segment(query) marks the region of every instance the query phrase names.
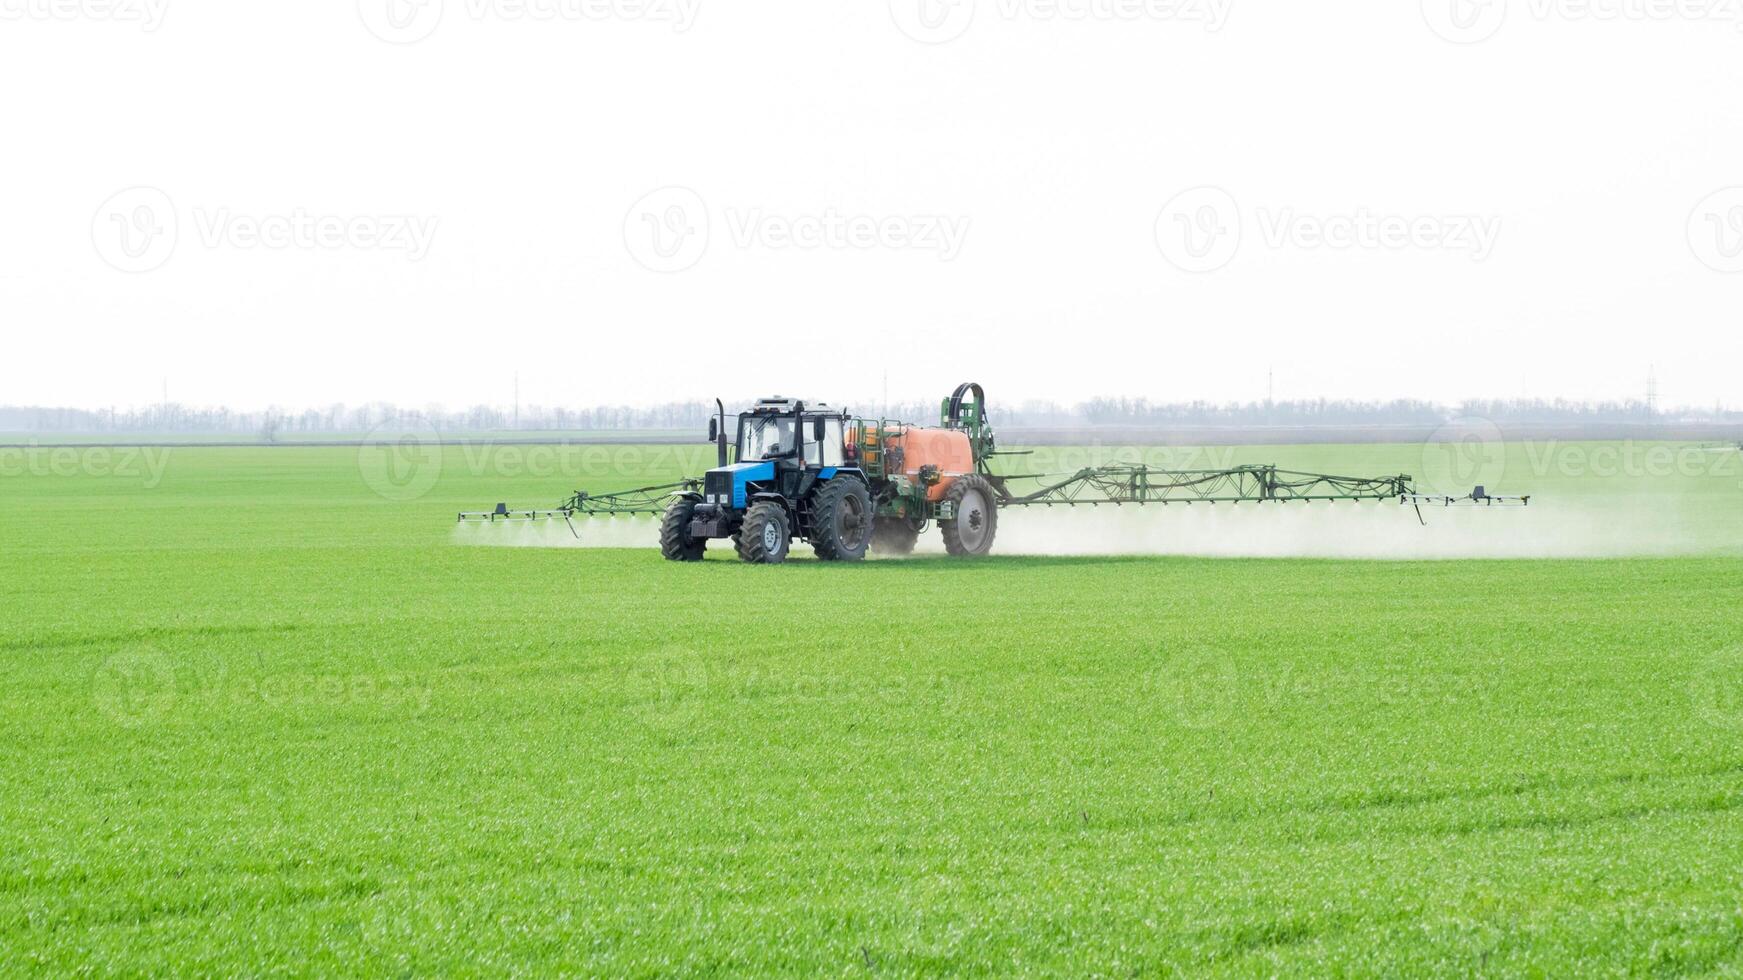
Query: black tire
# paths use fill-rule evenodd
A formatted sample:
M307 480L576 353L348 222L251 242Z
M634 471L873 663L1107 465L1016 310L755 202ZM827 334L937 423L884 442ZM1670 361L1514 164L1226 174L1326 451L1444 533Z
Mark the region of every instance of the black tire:
M818 557L823 560L840 561L857 561L863 559L871 541L874 517L869 490L861 480L848 476L841 476L828 482L813 494L810 512L811 528L809 538Z
M698 501L683 497L675 499L668 507L661 522L660 541L662 554L666 559L674 561L703 561L707 539L693 537L690 533L690 524Z
M972 474L955 479L944 499L954 505L954 516L951 520L938 522L949 555L959 557L982 557L989 553L997 530L997 497L990 484L982 476Z
M874 524L871 546L873 552L880 555L903 556L912 554L919 536L919 530L905 517L883 517L876 520Z
M761 501L752 504L746 513L740 532L737 549L740 558L747 563L774 564L784 562L789 551L791 536L790 524L784 506L774 501Z

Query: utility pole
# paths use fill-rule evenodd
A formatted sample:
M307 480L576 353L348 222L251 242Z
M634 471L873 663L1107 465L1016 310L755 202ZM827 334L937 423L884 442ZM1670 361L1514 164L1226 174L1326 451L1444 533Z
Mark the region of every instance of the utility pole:
M513 428L519 429L520 425L519 412L520 402L518 370L514 374Z

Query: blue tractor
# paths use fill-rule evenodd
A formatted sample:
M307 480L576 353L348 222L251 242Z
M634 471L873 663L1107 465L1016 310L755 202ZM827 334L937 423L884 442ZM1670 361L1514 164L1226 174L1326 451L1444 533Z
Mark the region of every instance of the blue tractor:
M759 400L751 410L738 415L734 460L730 464L724 407L710 425L710 439L717 445L718 465L705 474L699 488L678 492L664 511L659 538L663 555L673 561L702 561L708 540L731 538L742 561L767 564L784 562L794 539L809 541L820 560L851 561L863 559L872 540L874 509L871 487L865 471L848 458L847 415L820 404L808 407L801 401L778 396Z

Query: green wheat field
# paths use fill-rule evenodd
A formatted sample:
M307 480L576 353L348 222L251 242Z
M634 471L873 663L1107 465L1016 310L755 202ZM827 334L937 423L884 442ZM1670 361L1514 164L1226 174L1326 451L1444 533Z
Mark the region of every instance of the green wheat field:
M530 974L1566 975L1743 973L1743 469L1732 455L1683 445L1519 444L1491 491L1534 494L1519 512L1431 514L1426 529L1396 504L1325 505L1284 519L1256 507L1138 514L1190 542L1187 555L1012 555L746 567L718 546L697 566L662 562L646 522L611 529L642 548L494 547L453 527L457 510L554 505L571 489L612 490L665 481L708 465L708 447L454 447L413 456L367 447L0 451L0 973L18 974ZM1215 457L1360 474L1421 472L1422 447L1248 447ZM1403 559L1287 557L1298 534L1308 555L1340 552L1314 530L1319 514ZM1081 513L1091 544L1130 531Z

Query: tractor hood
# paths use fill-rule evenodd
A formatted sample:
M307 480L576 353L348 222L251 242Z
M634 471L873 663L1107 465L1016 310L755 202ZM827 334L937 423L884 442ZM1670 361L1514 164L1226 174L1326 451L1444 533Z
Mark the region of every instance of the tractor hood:
M738 463L708 470L704 482L704 500L709 503L726 504L735 509L744 509L747 503L747 484L752 481L761 481L773 479L775 475L775 463L771 461L755 461Z

